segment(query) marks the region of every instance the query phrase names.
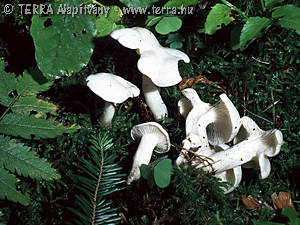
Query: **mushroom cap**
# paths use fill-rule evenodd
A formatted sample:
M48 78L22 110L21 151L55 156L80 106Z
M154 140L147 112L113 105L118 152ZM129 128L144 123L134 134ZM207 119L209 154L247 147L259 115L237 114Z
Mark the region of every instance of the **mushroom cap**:
M131 136L133 140L140 140L143 136L144 135L148 134L155 135L158 139L158 143L155 148L154 151L158 153L164 153L169 151L170 147L170 141L168 133L167 133L161 125L155 122L149 122L141 124L134 126L131 130Z
M186 135L188 136L192 133L197 135L199 136L198 127L197 122L201 117L204 114L211 108L211 105L202 101L199 96L195 90L191 88L187 88L187 89L182 90L182 94L184 95L186 99L188 99L192 107L192 108L188 114L186 120Z
M240 118L239 114L237 110L226 94L221 94L220 97L221 101L215 105L204 114L198 121L198 126L201 127L206 126L206 129L209 142L212 145L218 145L226 143L231 141L237 134L241 125Z
M110 36L116 40L125 47L132 49L138 49L140 54L141 54L145 51L153 49L155 47L161 47L161 46L156 38L153 33L148 30L144 28L138 27L135 27L131 28L124 28L116 30L113 31L110 35Z
M189 57L184 53L178 50L161 47L157 48L154 48L150 50L144 51L141 55L137 65L140 72L144 74L150 78L156 86L162 87L166 87L175 85L179 83L182 79L179 73L178 66L178 61L182 59L185 63L189 63Z
M233 191L238 186L241 181L242 177L242 170L241 166L237 166L237 167L228 170L214 175L215 177L220 178L223 182L227 182L231 184L232 186L227 189L225 188L221 188L224 189L224 194L227 194Z
M152 32L144 28L136 27L131 28L125 28L113 31L110 36L115 39L121 44L126 47L132 49L137 49L141 57L138 61L138 68L140 72L144 74L150 78L156 86L163 87L173 86L178 83L182 80L178 70L178 61L182 60L187 63L191 62L190 61L189 57L184 53L178 50L162 47Z
M121 103L123 102L130 97L135 97L139 95L140 94L140 90L135 85L119 76L113 74L107 73L96 73L98 74L93 74L88 76L86 80L87 80L87 86L96 94L105 100L105 101L115 103Z
M178 101L178 110L181 115L185 118L187 118L188 114L189 114L193 107L191 103L187 98L184 97L182 98Z

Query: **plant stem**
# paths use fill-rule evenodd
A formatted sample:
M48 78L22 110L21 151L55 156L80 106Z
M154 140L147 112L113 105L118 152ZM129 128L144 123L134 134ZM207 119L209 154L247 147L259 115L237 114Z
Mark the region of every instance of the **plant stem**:
M95 0L92 0L92 3L97 5L101 7L106 7L104 5Z
M222 2L233 10L237 11L238 13L246 19L248 19L248 17L245 13L235 6L229 2L225 0L221 0L221 2Z
M260 0L261 5L264 12L265 12L266 8L265 5L264 0Z

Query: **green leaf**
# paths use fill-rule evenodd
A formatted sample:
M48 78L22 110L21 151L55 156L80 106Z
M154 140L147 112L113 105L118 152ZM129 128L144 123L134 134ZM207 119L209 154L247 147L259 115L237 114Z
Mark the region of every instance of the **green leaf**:
M46 180L59 179L60 175L43 159L35 157L35 152L31 152L29 147L25 146L21 143L16 143L16 140L0 135L0 167L4 167L13 173L15 172L19 175L28 176L34 179L44 179Z
M243 50L253 41L257 38L261 37L262 34L265 29L269 26L271 22L270 19L263 17L250 17L247 21L243 28L241 32L240 41L240 49Z
M281 7L276 7L272 13L272 18L277 19L278 19L278 23L283 27L288 29L292 29L296 30L297 33L300 34L300 8L294 5L288 4L289 5L279 6Z
M276 5L281 3L285 0L265 0L265 5L267 9L271 9L272 8Z
M169 159L165 159L161 161L154 167L154 180L158 187L163 188L167 187L170 184L172 171L172 161Z
M165 9L167 7L177 7L175 8L187 7L191 5L195 5L200 1L198 0L170 0L164 5Z
M93 15L86 13L78 13L72 16L66 11L67 7L78 8L83 5L90 5L88 0L80 1L82 0L67 0L65 1L58 1L52 4L52 6L54 13L47 16L37 15L33 15L30 31L33 38L36 51L35 54L36 59L39 68L48 79L53 79L65 75L69 75L74 72L78 72L82 68L87 65L88 61L89 61L94 48L92 41L93 38L96 34L96 30Z
M164 35L169 33L174 32L180 29L182 24L182 22L180 18L176 17L164 17L159 21L155 27L155 30L159 33Z
M299 224L300 220L298 217L299 217L300 213L296 211L296 210L289 206L284 206L282 209L281 214L284 216L288 217L290 221L289 224L290 225L295 225Z
M233 28L232 30L231 28L231 34L230 45L233 50L236 50L240 48L240 37L243 26L243 24L240 23L236 24Z
M18 82L16 86L16 88L18 95L24 96L31 95L35 95L40 92L48 90L53 83L54 82L50 82L46 79L38 68L31 68L23 73L22 76L18 77Z
M63 126L63 124L55 122L53 119L48 121L32 116L23 116L22 114L10 113L6 114L0 122L0 132L8 135L19 136L23 138L30 139L33 134L36 139L43 138L54 138L59 136L65 133L71 133L76 131L81 127L74 125L69 127Z
M148 186L151 188L155 187L154 186L153 170L153 166L149 165L146 165L142 164L140 168L142 178L143 177L146 181L147 179Z
M205 26L205 32L210 35L215 33L217 30L221 29L223 24L226 26L227 25L231 23L235 19L230 15L231 13L231 9L227 6L223 4L216 4L211 10L208 15L206 19Z
M48 82L45 78L37 68L30 69L24 72L23 75L16 78L14 74L4 72L5 63L0 60L0 69L1 73L0 78L0 104L8 106L14 101L16 96L12 97L12 92L15 91L17 95L24 96L35 95L39 92L47 90L52 84L52 82Z
M7 106L15 99L8 96L14 91L16 86L17 86L17 81L14 74L5 72L5 64L3 60L0 60L0 100L0 104Z
M109 6L108 8L110 9L108 15L100 14L97 19L96 22L97 36L100 37L108 35L114 30L124 28L124 26L122 25L117 25L116 23L120 21L123 14L121 9L117 6Z
M138 8L139 7L143 8L147 8L153 4L154 3L160 1L158 0L118 0L122 3L128 7Z
M26 97L22 97L18 98L11 108L13 112L17 113L21 113L25 115L29 115L32 111L42 114L42 116L45 116L47 112L53 115L57 115L58 106L54 104L42 99L38 99L37 97L33 96L24 96Z
M6 198L11 201L19 203L26 206L27 205L29 204L29 198L25 196L15 189L17 188L15 187L18 180L13 174L10 174L5 170L1 168L0 169L0 198L2 199L6 199Z

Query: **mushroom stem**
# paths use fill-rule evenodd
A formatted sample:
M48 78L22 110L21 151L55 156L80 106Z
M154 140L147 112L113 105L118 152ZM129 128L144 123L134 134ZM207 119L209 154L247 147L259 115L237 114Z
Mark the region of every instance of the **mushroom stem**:
M114 104L109 102L105 102L104 109L102 114L99 120L101 124L102 124L109 127L110 126L116 110Z
M145 75L143 75L143 79L142 86L145 99L146 103L149 107L154 116L154 117L156 121L163 118L163 117L167 117L168 115L167 107L166 106L162 99L157 87L156 86L151 80L150 78Z
M144 134L141 139L137 150L134 156L132 168L127 180L127 184L130 184L132 181L137 180L141 177L140 170L140 166L143 164L148 165L151 159L152 153L155 147L158 143L157 136L153 134Z

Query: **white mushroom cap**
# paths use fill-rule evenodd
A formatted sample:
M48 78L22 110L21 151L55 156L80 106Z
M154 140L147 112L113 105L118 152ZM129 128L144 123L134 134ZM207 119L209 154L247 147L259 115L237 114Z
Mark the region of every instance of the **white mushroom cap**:
M235 137L239 130L241 124L240 119L239 113L225 93L220 95L221 101L212 107L204 114L200 118L197 123L198 125L198 129L206 129L208 138L210 144L214 145L218 145L226 143L231 141Z
M238 133L234 139L234 145L244 141L255 139L261 137L266 145L270 147L269 150L264 152L264 154L259 154L251 161L242 165L246 168L251 168L260 169L261 173L259 177L262 179L266 178L270 174L271 168L270 161L265 157L272 157L278 155L283 141L282 133L278 130L267 131L263 131L250 117L245 116L241 118L241 123L242 125Z
M140 55L140 58L138 62L138 68L142 74L144 74L150 78L156 86L163 87L173 86L178 83L182 80L178 70L178 61L182 60L187 63L191 62L190 61L189 57L184 53L178 50L162 47L157 40L153 34L148 30L144 28L136 27L131 28L125 28L113 31L110 36L115 39L119 41L120 44L131 49L137 49Z
M187 98L184 97L182 98L178 101L178 110L181 115L186 119L188 115L192 109L193 107L191 103Z
M156 48L150 51L145 51L141 56L138 62L138 68L140 72L148 76L152 80L154 84L160 87L166 87L175 85L179 83L182 79L179 73L178 66L178 60L182 60L186 63L190 63L189 57L184 53L178 50L161 47L160 48Z
M168 133L167 133L161 125L155 122L147 122L149 123L145 123L134 126L131 131L131 136L133 140L140 140L144 134L151 134L157 137L157 144L154 150L155 152L160 153L164 153L169 151L170 147L170 141Z
M134 27L132 28L124 28L116 30L113 31L110 35L112 38L116 40L125 47L129 48L130 49L138 49L140 54L141 54L146 51L151 50L156 47L161 47L161 46L156 38L153 33L148 30L144 28L138 27Z
M188 114L186 120L186 135L188 136L192 133L198 135L199 135L198 130L197 122L201 116L207 112L211 107L211 105L202 101L199 96L195 90L191 88L187 88L187 89L182 90L182 94L184 95L186 99L188 99L192 107L192 108Z
M115 103L121 103L123 102L130 97L135 97L139 95L140 94L140 90L133 84L119 76L113 74L107 73L98 73L96 74L88 75L87 80L88 81L87 85L93 92L105 100L105 101Z

